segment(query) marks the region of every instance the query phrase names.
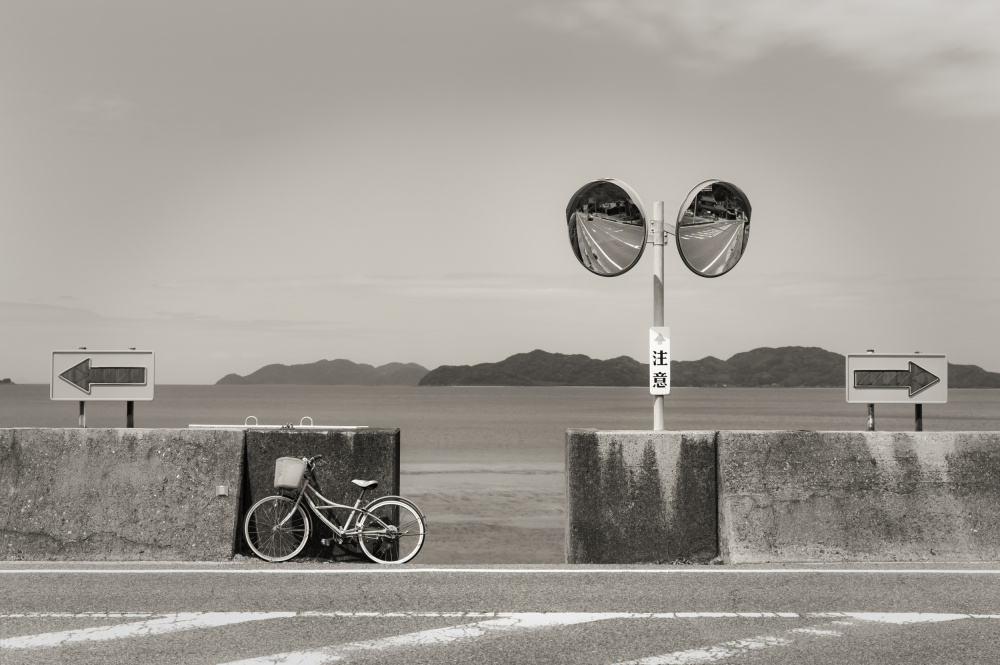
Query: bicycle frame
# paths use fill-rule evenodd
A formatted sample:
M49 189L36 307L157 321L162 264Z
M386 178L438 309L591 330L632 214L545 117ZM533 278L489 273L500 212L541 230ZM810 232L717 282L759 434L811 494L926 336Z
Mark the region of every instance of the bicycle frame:
M312 486L306 477L298 493L295 503L289 512L279 524L280 527L291 517L304 498L312 513L333 531L335 539L340 543L344 537L353 538L361 535L356 526L361 516L368 515L382 527L381 534L388 534L391 525L387 524L375 515L360 507L361 501L364 495L364 489L361 493L353 506L337 503L328 499ZM321 511L337 509L351 510L351 512L341 528L323 515ZM381 532L366 529L367 536ZM313 497L321 501L323 505L317 505ZM382 498L401 498L399 497L378 497ZM351 527L352 520L355 526Z

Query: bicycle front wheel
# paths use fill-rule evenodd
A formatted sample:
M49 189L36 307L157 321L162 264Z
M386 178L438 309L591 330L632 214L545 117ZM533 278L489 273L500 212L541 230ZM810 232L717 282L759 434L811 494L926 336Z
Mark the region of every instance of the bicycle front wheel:
M310 523L307 515L301 505L296 506L295 501L283 496L271 496L260 500L249 510L245 519L244 532L247 543L255 554L262 559L273 562L285 561L295 556L304 548L310 534Z
M386 498L373 501L358 520L359 544L366 556L374 562L382 564L400 564L409 561L415 557L423 545L425 537L425 525L424 518L416 507L408 501L396 498Z

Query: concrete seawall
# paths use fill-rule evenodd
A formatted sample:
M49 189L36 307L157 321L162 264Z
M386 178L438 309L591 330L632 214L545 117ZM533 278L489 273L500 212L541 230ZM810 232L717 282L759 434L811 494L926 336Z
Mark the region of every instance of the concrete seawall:
M85 429L0 429L0 558L36 560L205 560L231 557L236 531L242 473L244 433L239 430ZM229 486L229 497L216 497L216 485Z
M754 432L722 431L718 436L720 552L726 563L829 561L1000 561L1000 432Z
M566 542L567 563L707 562L717 555L715 432L607 431L570 429L566 434L567 523Z
M352 479L375 480L379 483L377 489L365 491L363 505L376 497L399 493L400 451L400 429L365 428L356 430L248 430L246 435L247 479L243 509L247 509L260 499L277 493L273 486L276 459L283 456L300 457L324 456L316 462L313 475L317 489L330 500L342 504L353 505L360 493L360 489L351 483ZM331 530L314 517L310 542L302 554L317 555L321 553L319 539L331 536ZM345 510L336 510L332 513L343 523L350 513ZM243 540L241 526L238 551L250 553Z
M252 501L273 493L274 462L277 457L324 455L315 472L320 489L332 500L352 505L358 494L351 478L379 480L378 490L366 492L366 500L399 492L399 429L370 429L355 431L206 429L0 429L0 560L225 560L244 549L241 518ZM228 495L217 497L216 486L226 486Z
M815 432L811 431L627 432L570 429L566 434L567 521L566 556L569 563L614 563L706 561L718 555L724 563L876 561L1000 561L1000 432Z

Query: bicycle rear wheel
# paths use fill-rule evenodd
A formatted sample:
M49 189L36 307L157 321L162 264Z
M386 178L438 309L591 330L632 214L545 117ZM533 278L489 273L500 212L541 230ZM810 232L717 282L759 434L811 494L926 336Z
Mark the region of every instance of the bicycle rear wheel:
M400 564L409 561L415 557L423 545L425 537L425 523L422 515L415 505L406 500L398 498L384 498L375 500L365 508L366 513L358 519L358 542L365 555L374 562L382 564Z
M310 530L310 520L301 505L296 506L295 501L283 496L269 496L259 501L249 510L245 519L244 532L247 543L255 554L262 559L273 562L284 561L293 557L303 549L308 539Z

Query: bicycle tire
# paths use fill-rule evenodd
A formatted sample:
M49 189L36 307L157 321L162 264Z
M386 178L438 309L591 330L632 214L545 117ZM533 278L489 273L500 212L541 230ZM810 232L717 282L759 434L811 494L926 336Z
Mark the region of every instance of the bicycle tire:
M287 497L275 495L263 498L251 507L246 516L244 523L244 533L247 544L259 558L272 562L285 561L300 553L308 541L310 530L310 521L307 514L301 505L295 506L295 501ZM294 507L294 513L281 527L277 526Z
M425 540L426 527L423 515L413 502L398 497L382 498L372 501L365 509L366 513L358 519L358 543L365 555L376 564L401 564L412 560L419 552Z

